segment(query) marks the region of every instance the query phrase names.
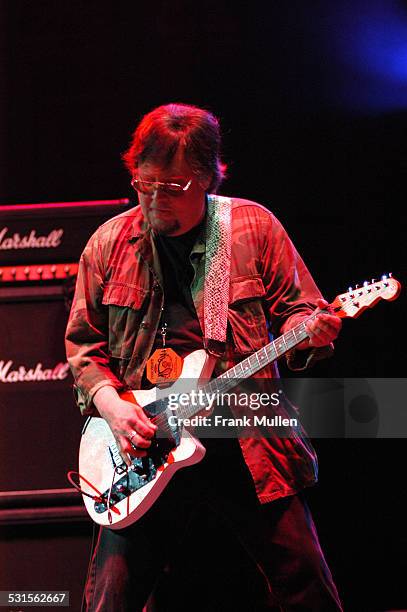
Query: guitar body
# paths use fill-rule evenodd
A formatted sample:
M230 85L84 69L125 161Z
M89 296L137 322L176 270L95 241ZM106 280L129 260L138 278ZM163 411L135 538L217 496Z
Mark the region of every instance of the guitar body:
M184 428L173 428L171 438L160 437L155 440L154 445L146 458L133 458L133 470L124 470L114 437L106 421L99 417L91 417L88 422L81 439L79 458L79 471L81 488L85 505L90 516L96 523L115 529L120 529L128 526L140 518L154 503L177 470L201 461L205 454L205 447ZM152 418L160 413L160 400L173 393L184 393L197 387L202 377L209 377L214 363L204 350L196 350L185 358L180 378L164 390L155 388L130 392L138 404L144 407L148 406L157 411L151 413ZM110 512L108 511L107 499L112 486ZM89 495L100 499L92 499Z

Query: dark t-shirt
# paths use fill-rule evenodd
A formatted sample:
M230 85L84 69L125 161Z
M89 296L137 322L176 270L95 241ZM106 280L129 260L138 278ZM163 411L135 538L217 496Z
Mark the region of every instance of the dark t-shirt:
M159 255L164 284L164 310L152 351L162 347L161 325L165 322L167 323L166 345L176 351L178 355L184 357L192 351L203 347L203 339L200 325L190 291L190 285L194 274L194 270L189 258L191 250L202 228L202 223L187 233L177 237L165 237L158 234L155 238L155 242ZM221 453L225 455L240 453L236 439L223 439L220 444L215 432L209 433L207 427L195 428L195 434L204 441L208 454ZM215 406L215 413L231 418L232 414L226 405L221 409Z
M202 332L191 294L190 285L194 274L194 270L189 258L191 250L202 227L201 223L187 233L176 237L171 237L156 235L155 242L159 256L164 284L164 309L154 344L153 350L162 347L162 341L161 328L163 323L167 323L166 345L183 357L195 350L203 347Z

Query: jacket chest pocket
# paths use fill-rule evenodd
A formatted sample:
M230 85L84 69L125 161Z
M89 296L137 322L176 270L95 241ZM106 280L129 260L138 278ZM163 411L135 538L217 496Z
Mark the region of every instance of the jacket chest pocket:
M260 276L251 276L249 277L237 277L231 279L228 314L228 319L234 346L237 352L241 354L246 353L250 353L263 347L269 342L266 319L263 308L263 299L265 295L264 285Z
M135 287L118 283L112 282L107 284L104 290L102 303L108 308L109 332L109 355L113 362L119 361L113 364L115 368L121 370L125 367L126 363L131 357L135 341L139 328L147 307L147 298L149 291L139 287Z

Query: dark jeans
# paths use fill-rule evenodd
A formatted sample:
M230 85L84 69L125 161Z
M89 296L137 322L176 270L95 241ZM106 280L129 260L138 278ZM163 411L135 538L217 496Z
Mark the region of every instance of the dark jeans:
M269 594L266 602L252 603L251 609L261 610L310 611L336 612L342 609L336 588L320 547L316 530L308 507L301 493L262 505L258 501L250 475L242 457L236 440L205 441L209 451L200 464L186 468L177 473L151 509L131 527L116 531L101 527L85 591L88 612L139 612L143 607L158 578L168 563L179 554L182 541L192 522L201 520L203 530L208 513L215 513L224 528L230 530L238 539L263 576ZM183 610L182 591L180 587L178 602L166 604L165 611ZM208 533L208 548L214 556L219 541L211 541ZM205 551L193 549L190 542L186 548L195 555L202 555ZM208 557L207 569L203 581L210 579L210 557ZM203 610L198 599L192 603L193 610Z

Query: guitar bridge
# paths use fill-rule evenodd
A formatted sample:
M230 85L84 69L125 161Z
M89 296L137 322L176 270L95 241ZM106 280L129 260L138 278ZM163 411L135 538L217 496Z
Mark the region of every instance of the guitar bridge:
M115 462L116 455L114 453L113 446L108 448L112 458L113 468L120 474L124 474L113 485L110 492L110 507L112 507L135 492L143 487L155 478L159 470L164 468L174 444L170 443L166 440L153 440L152 444L147 456L140 458L132 458L132 467L128 469L121 459L121 463L118 467ZM108 510L107 502L109 495L109 489L106 489L95 503L94 507L96 512L100 514Z

